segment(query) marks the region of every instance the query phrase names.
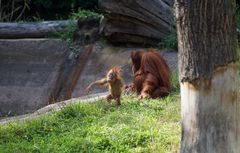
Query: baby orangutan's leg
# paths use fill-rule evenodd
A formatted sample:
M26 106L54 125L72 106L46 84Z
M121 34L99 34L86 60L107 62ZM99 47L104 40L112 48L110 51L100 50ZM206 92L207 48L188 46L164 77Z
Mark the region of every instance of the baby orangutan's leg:
M116 99L117 105L118 106L122 105L121 104L120 97L119 95Z
M113 98L111 94L110 94L105 97L107 98L105 98L108 103L111 102L109 101L113 99Z

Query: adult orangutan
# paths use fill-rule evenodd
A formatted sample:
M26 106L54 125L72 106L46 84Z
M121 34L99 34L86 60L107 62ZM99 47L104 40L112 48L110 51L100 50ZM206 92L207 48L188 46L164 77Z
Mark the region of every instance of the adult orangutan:
M153 49L149 49L146 51L143 50L139 51L133 51L131 54L132 64L133 64L132 68L134 75L133 84L129 87L126 88L130 88L135 91L139 94L141 99L146 97L155 98L165 97L165 96L169 95L170 91L171 91L170 76L170 70L168 66L163 58L158 52Z

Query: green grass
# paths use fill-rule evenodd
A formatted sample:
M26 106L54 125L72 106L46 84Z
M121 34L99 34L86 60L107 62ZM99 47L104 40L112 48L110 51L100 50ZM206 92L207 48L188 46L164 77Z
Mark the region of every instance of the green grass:
M162 39L158 44L158 48L162 49L164 48L173 49L177 50L178 41L177 40L177 33L174 29L170 34Z
M18 153L39 152L64 153L87 152L91 153L110 152L128 152L157 153L178 152L180 141L180 115L179 88L177 75L174 72L172 76L173 86L173 91L171 95L163 99L154 99L138 100L136 95L123 96L122 105L117 108L114 102L106 105L103 99L92 103L80 103L65 107L61 111L26 122L14 122L0 125L0 153Z
M62 111L24 123L13 122L5 125L1 125L0 132L0 152L12 153L37 152L156 152L160 153L171 152L177 152L179 148L180 134L180 127L179 122L180 118L179 113L179 99L177 95L173 95L161 100L148 100L140 101L133 97L124 97L122 103L122 107L116 108L114 103L110 104L104 104L103 100L92 103L77 104L64 108Z
M12 153L37 152L156 152L160 153L171 152L177 152L179 148L180 134L180 127L179 122L180 118L179 113L179 107L178 96L174 95L165 99L159 100L149 100L139 101L134 97L124 97L122 103L122 107L116 108L114 103L110 104L104 104L103 99L95 103L76 104L65 108L60 112L24 123L17 123L17 122L1 125L0 132L0 152Z
M83 17L92 17L99 18L103 15L102 14L92 11L88 10L84 10L80 9L76 12L71 13L70 17L69 18L73 20L77 20Z

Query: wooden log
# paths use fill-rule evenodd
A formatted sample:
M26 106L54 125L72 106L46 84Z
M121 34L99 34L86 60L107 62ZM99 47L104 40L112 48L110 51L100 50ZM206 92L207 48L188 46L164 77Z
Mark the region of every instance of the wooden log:
M29 38L45 38L55 34L59 32L64 32L65 29L67 25L72 24L70 23L76 24L76 21L62 20L64 21L51 21L37 22L19 23L0 23L0 39L10 39Z
M99 8L104 12L104 17L101 23L100 27L101 31L108 40L114 43L133 43L142 44L157 45L160 39L164 38L171 33L174 29L172 25L174 22L174 15L172 11L173 5L174 0L153 0L149 1L143 0L99 0Z

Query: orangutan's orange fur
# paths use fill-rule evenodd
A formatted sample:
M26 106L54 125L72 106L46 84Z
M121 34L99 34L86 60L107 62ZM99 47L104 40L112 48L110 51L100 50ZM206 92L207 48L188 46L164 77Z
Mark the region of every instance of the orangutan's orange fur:
M109 95L106 96L106 100L108 103L111 99L115 99L117 103L117 105L121 105L121 101L120 101L122 90L123 92L123 87L124 85L120 70L118 67L114 67L110 69L107 74L106 77L91 83L87 88L87 91L89 91L92 86L95 85L106 86L107 84L109 91Z
M137 92L140 96L140 98L150 97L153 98L158 98L166 96L170 93L171 88L170 79L170 70L168 66L163 58L158 52L153 49L148 49L147 51L143 50L139 51L134 51L131 53L131 57L133 66L132 67L134 75L134 79L131 88Z

